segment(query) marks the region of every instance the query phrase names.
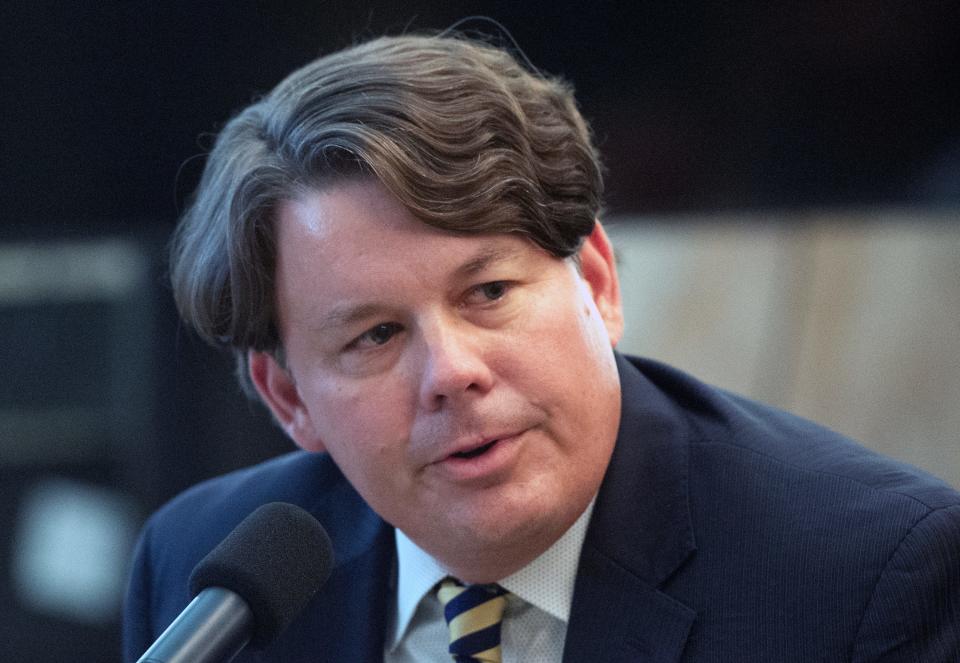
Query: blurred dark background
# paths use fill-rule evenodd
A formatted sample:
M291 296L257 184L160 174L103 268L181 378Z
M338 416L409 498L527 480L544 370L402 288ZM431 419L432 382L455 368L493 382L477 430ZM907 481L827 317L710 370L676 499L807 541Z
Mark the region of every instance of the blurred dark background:
M170 496L198 480L292 448L255 405L244 402L231 376L232 360L205 347L179 326L165 280L164 245L202 169L202 155L225 119L308 60L366 37L420 29L442 29L469 15L482 14L500 21L535 65L572 82L608 165L608 212L665 224L677 215L765 209L800 210L886 206L953 208L960 202L960 3L948 2L652 3L472 2L51 2L42 0L0 8L0 216L0 321L4 378L0 387L0 529L0 659L42 661L114 660L117 647L116 595L132 538L146 514ZM493 25L471 22L464 27L497 34Z

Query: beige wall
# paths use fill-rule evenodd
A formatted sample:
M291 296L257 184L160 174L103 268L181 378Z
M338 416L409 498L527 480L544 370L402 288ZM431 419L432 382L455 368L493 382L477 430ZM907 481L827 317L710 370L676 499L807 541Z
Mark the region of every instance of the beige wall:
M777 215L659 220L611 218L606 224L619 254L627 327L620 349L666 361L705 380L820 421L883 452L924 468L960 485L960 212L923 213L907 209L787 217Z

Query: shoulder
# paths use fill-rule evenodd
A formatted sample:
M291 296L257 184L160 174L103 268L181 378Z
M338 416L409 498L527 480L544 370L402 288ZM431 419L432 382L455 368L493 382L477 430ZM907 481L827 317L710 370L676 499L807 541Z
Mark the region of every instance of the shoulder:
M269 502L288 502L304 509L316 517L328 532L336 552L336 566L348 564L382 539L384 524L367 506L326 455L297 451L201 483L178 495L155 512L143 527L134 558L124 613L125 645L128 652L141 651L190 601L188 579L195 565L251 512Z
M779 489L789 490L794 500L802 498L828 502L833 494L859 495L862 500L899 504L905 509L919 514L960 504L960 493L938 478L922 470L877 453L850 439L821 425L762 403L707 385L680 371L654 361L630 358L630 362L653 387L681 423L678 427L689 446L691 473L715 473L722 468L731 473L725 483L734 488L763 480L763 484L775 492ZM806 487L813 489L808 496L802 489Z
M152 554L181 559L187 564L195 563L257 507L270 502L287 502L300 507L314 515L328 531L340 555L350 557L353 550L352 542L360 539L366 525L375 528L381 524L327 455L295 451L247 468L207 480L188 489L157 510L148 521L143 534L150 539Z
M852 661L888 660L892 656L897 660L960 661L960 506L955 505L932 510L912 526L892 550L876 579L857 632Z
M713 619L740 612L762 621L780 615L781 630L771 630L769 642L747 638L730 646L776 651L785 644L860 660L878 660L896 649L917 653L908 660L951 660L960 655L957 624L960 616L960 493L931 474L881 455L825 427L771 407L712 387L661 363L629 359L641 388L627 390L644 401L654 401L660 427L667 426L683 462L675 464L681 478L695 551L669 583L671 592L704 616L699 637L704 643L723 634L712 631ZM644 406L624 402L627 418L644 411ZM636 447L643 446L643 425L635 426Z

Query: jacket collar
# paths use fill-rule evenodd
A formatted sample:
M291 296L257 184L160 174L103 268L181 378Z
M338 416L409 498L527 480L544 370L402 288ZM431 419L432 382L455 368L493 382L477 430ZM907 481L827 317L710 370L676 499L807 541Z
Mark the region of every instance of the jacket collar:
M263 657L252 660L301 662L327 660L343 663L365 663L382 660L391 596L390 588L395 568L394 530L371 510L337 470L335 479L324 477L332 486L320 498L305 507L323 524L331 539L335 553L334 567L328 580L304 611L270 649L261 653Z
M696 548L688 501L688 461L690 433L683 415L628 359L616 354L622 389L622 411L616 446L598 497L581 556L564 656L565 661L599 660L608 661L678 661L696 613L659 590L661 586L682 564Z

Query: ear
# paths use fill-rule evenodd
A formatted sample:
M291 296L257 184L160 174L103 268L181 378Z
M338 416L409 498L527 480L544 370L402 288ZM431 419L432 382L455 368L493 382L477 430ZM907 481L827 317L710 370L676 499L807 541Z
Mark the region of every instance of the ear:
M250 350L248 354L249 375L260 397L267 406L280 426L298 446L308 451L320 452L325 451L325 447L320 439L312 420L308 409L300 397L299 391L289 371L278 363L276 359L269 353Z
M598 219L591 233L586 239L579 253L581 274L589 286L594 300L607 329L612 345L616 346L622 336L624 324L619 284L616 268L616 261L612 245Z

